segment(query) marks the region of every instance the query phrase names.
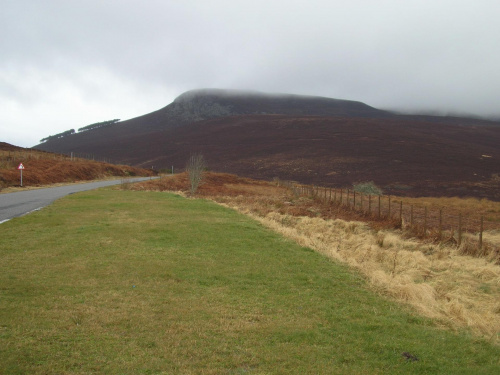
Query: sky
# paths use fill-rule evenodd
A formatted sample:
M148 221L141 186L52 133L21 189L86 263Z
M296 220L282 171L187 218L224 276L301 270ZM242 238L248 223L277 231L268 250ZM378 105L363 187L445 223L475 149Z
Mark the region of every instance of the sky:
M374 107L410 113L463 114L500 118L500 1L494 0L213 0L0 0L0 141L24 147L34 146L44 137L104 120L133 118L164 107L185 91L201 88L222 88L321 96L361 101Z

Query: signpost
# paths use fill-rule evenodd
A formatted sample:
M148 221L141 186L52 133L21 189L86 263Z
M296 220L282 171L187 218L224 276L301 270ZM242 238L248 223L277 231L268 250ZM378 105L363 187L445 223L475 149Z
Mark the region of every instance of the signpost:
M21 163L20 163L17 169L20 170L20 185L22 188L23 184L23 171L25 168L23 164Z

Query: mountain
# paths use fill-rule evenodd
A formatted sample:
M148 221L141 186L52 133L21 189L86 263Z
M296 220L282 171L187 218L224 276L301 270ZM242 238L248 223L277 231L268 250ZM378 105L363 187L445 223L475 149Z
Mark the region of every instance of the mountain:
M185 124L208 119L232 116L255 114L274 114L361 117L382 117L390 114L359 102L311 96L304 96L285 94L269 94L251 91L212 89L202 89L185 92L164 108L151 113L105 127L64 137L39 144L35 148L51 151L65 153L74 151L81 152L97 151L106 152L106 145L113 144L115 140L122 140L142 134L147 134L181 126Z
M62 153L90 153L128 164L154 169L183 169L188 156L194 152L203 153L211 170L237 173L251 177L269 179L274 177L330 186L348 186L356 182L373 180L388 192L409 195L470 195L500 199L497 177L500 172L499 159L500 123L469 118L408 115L400 115L380 110L359 102L320 97L279 94L273 95L254 92L206 89L186 92L165 107L149 114L101 128L67 136L40 144L35 148Z

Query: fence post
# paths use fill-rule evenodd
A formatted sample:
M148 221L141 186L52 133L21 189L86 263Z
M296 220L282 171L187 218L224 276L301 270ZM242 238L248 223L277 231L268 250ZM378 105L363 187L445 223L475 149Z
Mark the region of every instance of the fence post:
M458 246L462 245L461 244L462 232L462 216L460 212L459 216L458 231Z
M350 207L350 196L349 198L350 194L350 190L348 189L347 188L347 193L346 200L347 206Z
M442 210L440 207L439 212L439 241L441 241L442 237Z
M389 194L388 199L388 217L390 220L391 216L391 197Z
M381 197L382 196L378 195L378 219L380 219L381 215Z
M371 217L371 195L369 195L368 198L368 213Z
M402 211L403 203L404 202L400 201L400 207L399 216L399 220L401 228L402 228L403 224L402 217Z
M480 252L482 250L483 240L483 216L481 216L480 221L480 225L479 242L479 248Z
M424 214L424 238L426 237L427 227L427 216L428 210L427 212L427 207L425 207Z
M410 228L413 229L413 205L411 205L410 208Z
M357 191L353 190L353 207L355 211L356 209L356 192Z

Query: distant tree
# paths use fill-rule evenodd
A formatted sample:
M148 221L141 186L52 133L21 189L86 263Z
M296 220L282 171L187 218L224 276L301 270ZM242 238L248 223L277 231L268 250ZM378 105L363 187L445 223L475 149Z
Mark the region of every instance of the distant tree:
M62 138L75 133L75 131L74 129L70 129L70 130L65 131L57 134L46 137L41 139L40 142L41 143L49 141L56 139Z
M107 126L114 124L119 121L121 120L119 119L112 119L114 120L109 120L95 123L82 127L78 129L78 132L82 132L91 130Z
M80 128L79 127L78 132L82 132L99 128L111 125L116 123L121 120L119 119L112 119L114 120L109 120L91 124ZM70 130L60 133L53 135L48 136L40 140L40 143L42 143L56 139L58 139L75 133L75 129L70 129Z
M191 194L195 194L198 188L201 184L203 180L203 177L206 166L205 161L202 154L192 154L189 159L186 166L186 170L188 174L190 186L189 186Z
M57 134L58 138L62 138L64 137L75 133L75 129L71 129L69 130L68 130L64 132Z

